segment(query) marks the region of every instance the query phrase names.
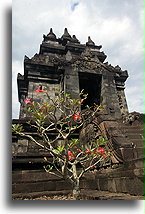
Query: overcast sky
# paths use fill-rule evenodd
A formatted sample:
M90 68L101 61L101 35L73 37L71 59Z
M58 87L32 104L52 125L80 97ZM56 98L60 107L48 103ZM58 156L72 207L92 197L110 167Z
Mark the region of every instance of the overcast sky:
M47 34L52 26L52 28L57 37L61 37L66 26L71 35L75 34L81 43L86 43L88 36L91 36L92 40L98 45L103 45L102 50L106 53L107 57L106 61L107 61L114 66L119 65L124 70L128 70L129 76L126 82L126 87L125 92L130 113L131 111L143 112L143 0L67 0L13 0L12 35L13 48L12 49L13 53L12 58L12 83L13 87L12 101L13 109L12 118L18 118L19 112L19 108L17 88L17 72L23 74L23 65L24 55L30 57L39 52L39 48L43 38L43 34Z

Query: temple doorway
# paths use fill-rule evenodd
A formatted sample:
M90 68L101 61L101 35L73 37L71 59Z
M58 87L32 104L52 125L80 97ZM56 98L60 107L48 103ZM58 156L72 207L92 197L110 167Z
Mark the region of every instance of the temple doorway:
M79 72L79 84L80 92L83 88L84 89L84 93L89 95L88 96L87 99L83 102L82 109L85 109L86 104L87 105L91 107L92 106L94 106L94 102L96 105L100 105L101 93L101 82L102 76L97 74L81 72Z

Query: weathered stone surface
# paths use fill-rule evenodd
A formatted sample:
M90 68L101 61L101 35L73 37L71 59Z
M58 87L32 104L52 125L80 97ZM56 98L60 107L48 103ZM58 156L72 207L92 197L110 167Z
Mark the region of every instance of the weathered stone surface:
M18 148L18 144L16 143L12 143L12 154L17 154Z
M137 195L143 195L144 193L144 185L141 179L140 179L136 177L132 178L127 178L126 181L127 192L128 190L130 194Z
M17 171L12 174L12 182L14 183L18 181L19 179L19 183L30 182L51 181L49 180L53 181L54 179L54 181L57 180L55 181L62 180L60 178L54 175L49 175L51 174L47 173L43 170L24 170L26 171L22 170L24 171Z
M145 158L144 157L144 152L143 148L135 148L134 151L134 155L135 159Z
M108 179L108 191L111 192L117 192L116 188L116 184L114 179Z
M144 162L142 158L140 159L136 159L134 162L135 166L137 169L140 168L142 168L140 169L144 168Z
M107 177L105 178L103 178L99 179L99 189L103 191L107 191L108 189L108 181Z
M134 149L132 148L121 148L121 152L124 159L124 160L129 161L133 160L134 158L134 153L133 155Z
M96 189L96 182L93 178L93 180L89 179L90 180L86 179L84 180L83 178L80 182L80 188L83 189Z
M26 153L27 151L27 147L25 146L19 146L18 144L17 153Z
M29 183L20 183L12 184L12 192L15 193L19 193L26 192L24 193L31 192L37 192L42 191L55 190L56 188L56 183L51 181L46 181L48 182L40 182L34 183L36 182L32 183L33 182Z
M18 141L18 145L21 146L28 146L28 140L24 139L19 139Z
M128 191L127 192L126 181L126 177L118 177L120 178L115 178L114 180L115 184L116 192L120 192L127 193Z
M137 164L136 168L137 166L137 169L134 169L134 172L135 176L140 177L144 178L143 177L144 173L144 167L143 169L144 165L143 167L143 162L142 160L139 166ZM136 163L135 162L135 164L136 164ZM139 168L139 169L138 170L138 168Z
M68 190L72 189L72 188L71 184L64 180L60 181L56 181L55 184L56 182L56 189L57 191L61 190L65 190L63 189Z

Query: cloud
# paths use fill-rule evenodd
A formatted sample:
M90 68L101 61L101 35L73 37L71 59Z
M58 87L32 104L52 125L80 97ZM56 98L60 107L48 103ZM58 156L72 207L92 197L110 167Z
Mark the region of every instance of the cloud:
M142 89L139 91L137 86L129 86L131 87L127 87L126 90L126 94L127 100L130 99L130 102L128 102L128 106L130 110L130 112L136 111L139 112L143 112L144 108L143 101L143 95L142 91L143 93Z
M106 60L113 65L119 64L123 70L128 69L129 77L126 83L126 92L128 105L130 111L134 110L143 112L142 100L143 92L143 1L133 0L130 4L130 0L126 0L122 1L118 0L105 0L101 1L91 0L60 0L29 0L25 1L13 0L13 30L12 34L13 44L13 59L15 66L12 71L16 73L23 63L24 55L31 57L36 53L39 53L39 46L41 43L43 34L47 34L52 26L52 28L57 37L61 37L63 33L64 28L67 27L70 34L75 34L80 41L85 44L89 35L92 39L97 45L103 45L102 49L108 56ZM135 85L136 89L134 93L136 97L136 104L134 104L131 91ZM13 92L16 94L16 87ZM15 80L16 82L16 75Z
M71 9L73 12L75 9L79 4L79 2L74 2L73 4L72 2Z

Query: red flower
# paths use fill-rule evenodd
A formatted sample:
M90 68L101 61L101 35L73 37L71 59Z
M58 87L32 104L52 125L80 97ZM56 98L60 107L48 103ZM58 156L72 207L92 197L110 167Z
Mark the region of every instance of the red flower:
M31 104L33 102L29 101L32 99L29 98L25 100L24 99L25 104Z
M47 93L47 91L44 91L40 89L40 86L37 90L36 88L36 94L40 93L38 92Z
M77 113L73 115L74 120L77 120L81 118L80 113L80 112Z
M71 151L68 151L68 156L69 160L71 160L75 157L74 156Z
M98 151L95 151L99 154L97 155L102 155L105 159L107 156L106 157L105 152L106 150L101 147L100 147Z
M92 165L94 168L98 168L96 167L98 166L94 165L96 163L92 163Z
M84 152L89 153L91 152L89 148L87 149L86 150L86 151Z

